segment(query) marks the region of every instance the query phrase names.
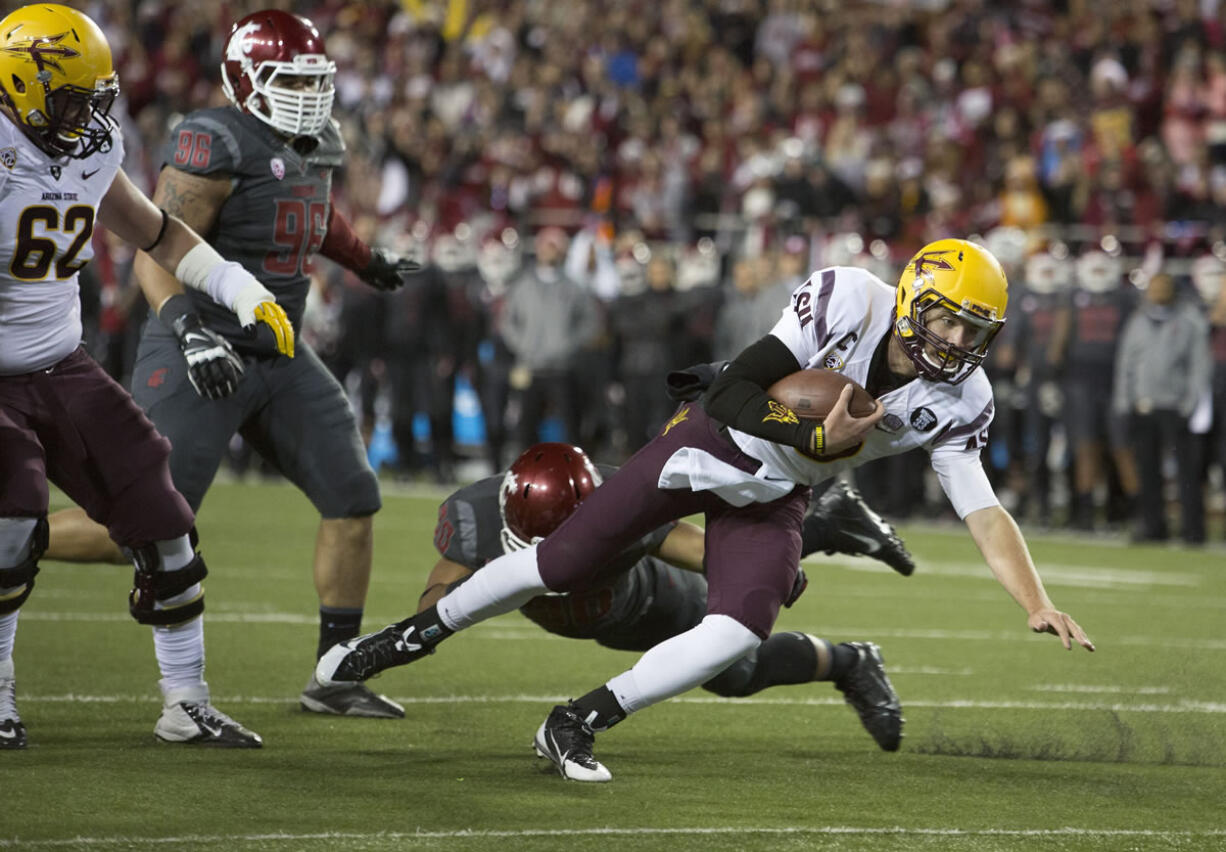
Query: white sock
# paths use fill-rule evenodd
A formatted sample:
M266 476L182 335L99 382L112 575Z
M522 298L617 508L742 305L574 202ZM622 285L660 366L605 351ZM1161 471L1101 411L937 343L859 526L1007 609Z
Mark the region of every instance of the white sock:
M461 585L438 601L437 607L442 623L454 632L491 617L515 610L532 598L548 591L541 578L536 559L537 545L525 549L511 552L488 563Z
M607 686L628 714L680 694L707 681L759 645L761 640L752 631L727 615L707 615L700 624L683 633L658 644L645 653L632 668L608 681Z
M20 609L0 616L0 663L11 659L14 647L15 637Z
M157 660L162 677L163 691L202 685L205 659L202 617L197 617L185 623L169 627L153 627L153 636ZM176 539L156 543L162 562L162 570L169 572L185 568L195 557L188 536L184 535ZM195 583L183 592L164 601L156 601L155 608L161 610L191 601L201 594L201 583Z
M164 690L184 688L203 684L204 658L203 618L197 617L186 623L170 627L153 627L153 636L156 655Z
M29 554L30 536L37 523L35 518L0 518L0 568L14 567L25 560ZM10 659L13 652L19 609L0 616L0 662ZM27 583L11 587L0 587L0 599L12 597L24 592Z

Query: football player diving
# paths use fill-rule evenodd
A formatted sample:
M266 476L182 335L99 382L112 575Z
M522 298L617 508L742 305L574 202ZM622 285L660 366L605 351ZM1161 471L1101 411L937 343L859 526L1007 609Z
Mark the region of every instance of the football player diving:
M316 253L336 262L379 291L400 288L418 265L360 239L332 201L332 173L343 164L344 144L332 114L335 64L325 56L323 38L308 20L280 10L264 10L236 21L224 49L221 84L232 105L192 112L171 133L153 198L206 236L216 248L237 261L272 291L298 330L310 285L308 273ZM293 360L281 353L270 335L248 335L208 294L192 291L172 299L199 313L240 355L245 372L230 395L210 400L193 391L176 353L173 331L160 323L148 323L143 329L133 376L133 396L172 444L169 473L192 509L198 509L236 432L309 497L321 517L315 543L313 577L320 604L317 656L337 642L359 634L372 564L372 515L382 507L379 488L345 392L310 348L301 343ZM403 707L357 683L322 687L309 676L299 702L305 710L332 715L403 718ZM96 562L115 558L114 547L103 530L74 509L52 515L49 558ZM165 272L139 256L134 270L145 287L167 284Z
M669 520L705 513L707 610L699 624L648 649L629 670L547 714L534 737L537 754L550 759L564 778L592 782L609 781L612 773L591 754L595 736L636 712L705 683L765 642L797 575L809 489L873 459L921 447L995 577L1025 611L1029 629L1056 634L1065 647L1095 648L1078 624L1049 600L1017 525L996 498L979 458L993 414L991 385L980 366L1003 323L1008 296L1005 273L991 253L967 240L947 239L928 244L907 263L895 288L857 267L820 269L797 289L773 330L730 361L698 402L684 406L658 435L592 493L542 542L495 559L426 609L380 631L336 645L321 657L315 676L323 685L355 682L428 655L448 636L545 593L581 590L630 543ZM833 367L864 387L877 399L877 411L859 419L848 412L853 387L847 385L822 424L801 419L765 392L774 382L805 367ZM831 665L836 683L855 658L835 653Z
M145 290L168 340L167 366L204 394L221 395L235 386L244 365L225 341L205 327L182 285L208 303L243 335L266 332L275 349L287 357L293 353L293 327L274 295L238 264L227 262L172 210L149 201L120 168L125 145L110 113L119 86L107 40L91 18L66 6L43 4L19 8L0 23L0 303L0 749L25 748L28 735L16 707L13 650L20 609L31 594L48 539L49 479L80 505L119 559L135 563L135 583L128 602L134 620L151 626L165 704L154 730L162 741L257 748L262 740L212 705L204 673L203 611L205 562L195 548L192 507L173 486L167 463L169 444L128 396L82 349L78 272L93 258L93 229L98 223L141 250L146 264L164 278L163 297Z
M535 596L520 607L522 613L547 631L567 638L590 639L612 649L642 652L701 623L707 607L707 581L703 575L704 537L702 529L688 522L668 522L630 544L602 569L591 587L566 593ZM617 468L594 465L582 449L565 443L539 443L524 451L504 474L488 477L456 491L441 504L433 542L441 556L429 575L417 611L432 607L443 595L497 557L532 546L554 531ZM866 729L884 750L896 750L901 732L900 706L882 667L880 654L872 643L847 643L837 646L803 632L774 633L758 647L703 684L703 688L725 697L745 697L771 686L833 680L859 714ZM845 482L833 482L811 505L805 517L801 556L819 551L874 556L904 575L912 573L915 563L890 526ZM785 606L790 606L808 583L801 569ZM833 658L844 655L851 661L835 681Z

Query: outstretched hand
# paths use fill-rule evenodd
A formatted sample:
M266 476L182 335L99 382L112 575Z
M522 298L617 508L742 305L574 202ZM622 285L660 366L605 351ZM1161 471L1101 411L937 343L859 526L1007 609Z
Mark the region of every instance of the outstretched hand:
M1031 630L1037 633L1050 633L1059 637L1065 649L1070 650L1074 641L1089 651L1094 652L1095 646L1082 629L1067 613L1053 609L1043 609L1031 614L1028 619L1028 624Z
M421 265L407 257L395 253L383 248L374 248L371 252L370 263L358 275L363 282L381 291L394 291L404 285L410 275L421 271Z

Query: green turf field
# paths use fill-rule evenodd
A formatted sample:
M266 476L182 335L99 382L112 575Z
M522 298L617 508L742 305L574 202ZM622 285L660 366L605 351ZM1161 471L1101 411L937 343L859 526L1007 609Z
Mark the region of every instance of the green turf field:
M324 718L299 711L295 700L313 665L317 617L310 572L315 520L306 499L284 485L217 485L199 521L209 566L207 626L208 676L217 705L265 737L264 750L227 753L156 744L151 732L160 708L150 631L131 622L125 610L130 568L46 563L22 616L15 657L20 707L32 740L25 752L0 752L0 849L365 850L671 849L1226 850L1226 551L1129 547L1112 540L1034 537L1031 544L1055 602L1080 620L1100 649L1093 655L1026 632L1023 614L991 578L967 536L954 529L903 528L921 569L908 580L860 559L810 561L810 590L779 624L840 640L870 638L880 641L908 722L901 752L880 753L829 684L778 688L738 702L696 691L638 715L597 740L597 755L615 775L610 785L566 783L531 753L531 736L553 702L586 691L632 664L633 656L549 636L515 613L479 626L445 644L436 657L387 673L373 684L407 706L405 721ZM376 565L365 625L372 630L411 611L434 556L431 538L438 497L388 496L376 524Z

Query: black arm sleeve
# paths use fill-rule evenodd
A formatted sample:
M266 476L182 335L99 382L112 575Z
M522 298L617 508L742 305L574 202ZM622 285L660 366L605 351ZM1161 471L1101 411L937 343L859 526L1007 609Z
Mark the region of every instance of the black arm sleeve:
M774 382L801 369L794 355L778 338L768 334L745 349L716 377L702 398L703 407L710 416L738 430L775 442L808 450L814 426L812 421L791 418L794 422L785 422L771 406L780 406L765 392Z

